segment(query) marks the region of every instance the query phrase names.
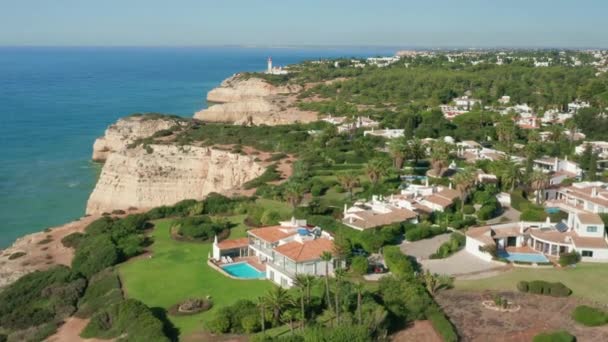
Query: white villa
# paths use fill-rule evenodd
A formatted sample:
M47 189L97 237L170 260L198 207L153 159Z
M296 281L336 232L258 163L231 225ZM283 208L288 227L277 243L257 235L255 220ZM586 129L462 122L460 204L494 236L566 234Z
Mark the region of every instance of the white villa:
M583 261L598 262L608 262L608 241L606 237L604 223L598 214L586 212L569 213L568 220L552 224L548 219L544 222L529 222L525 221L470 228L466 233L466 251L486 261L491 261L493 257L486 251L485 246L495 246L499 251L526 251L543 254L548 257L558 258L560 254L576 251L580 253Z
M578 212L585 211L593 213L608 213L608 184L601 182L590 182L586 181L582 182L574 183L570 186L546 190L546 205L552 207L557 207L568 212Z
M362 128L374 128L379 127L380 123L368 117L356 117L353 122L348 122L347 117L335 117L330 115L321 119L321 121L324 121L334 125L338 126L338 132L341 133L349 131L353 129Z
M326 262L321 260L321 255L325 252L334 253L333 236L317 227L313 227L307 224L306 220L297 220L293 217L292 220L282 222L277 226L272 226L252 229L247 232L248 238L230 239L219 242L215 240L213 244L213 260L218 263L225 264L231 264L234 257L236 264L244 260L259 271L265 272L266 278L283 287L292 287L297 274L308 274L316 276L325 276ZM334 269L339 266L344 267L344 262L333 258L328 264L329 275L333 275Z
M342 223L354 229L361 231L395 223L406 222L417 223L419 214L424 213L431 213L435 211L443 212L449 207L453 205L454 201L459 197L459 193L455 190L441 186L428 186L428 179L426 185L409 184L407 188L403 189L400 194L394 194L387 198L380 196L373 196L371 201L365 202L357 202L350 208L345 205Z
M583 154L587 146L591 146L591 148L593 152L598 154L600 158L604 158L604 159L608 158L608 142L604 141L585 141L580 145L575 147L575 152L578 156L579 155Z
M565 178L575 178L580 180L582 178L583 172L578 163L570 161L567 158L562 160L556 157L554 158L547 157L534 160L534 168L550 174L550 180L549 185L556 185L561 183Z
M377 130L371 129L373 130L368 130L364 131L364 136L368 136L369 135L383 137L389 139L393 139L401 137L405 136L404 135L404 129L385 129Z

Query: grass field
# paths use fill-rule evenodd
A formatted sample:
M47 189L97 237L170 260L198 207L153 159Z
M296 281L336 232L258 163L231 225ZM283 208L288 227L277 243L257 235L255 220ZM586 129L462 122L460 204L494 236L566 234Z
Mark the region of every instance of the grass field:
M517 282L523 280L529 281L534 280L542 280L554 282L562 282L573 291L573 296L584 298L606 304L608 304L608 292L605 288L608 278L608 265L604 264L582 263L573 268L559 269L552 269L516 268L514 270L489 278L473 280L456 280L455 285L456 289L473 290L482 290L487 289L517 291L516 286Z
M176 242L169 236L170 220L158 221L152 233L155 242L151 247L153 255L152 259L145 258L135 259L122 265L119 271L127 297L140 300L149 306L167 308L187 298L211 296L214 302L214 307L210 311L192 316L170 317L175 326L179 329L182 336L186 335L194 331L203 329L203 323L213 317L213 313L220 307L231 304L240 299L253 299L265 294L274 286L269 281L261 280L236 280L226 277L208 266L206 262L208 255L211 251L211 243ZM241 224L243 216L232 216L230 220L241 225L237 226L233 232L233 236L245 236L245 227Z

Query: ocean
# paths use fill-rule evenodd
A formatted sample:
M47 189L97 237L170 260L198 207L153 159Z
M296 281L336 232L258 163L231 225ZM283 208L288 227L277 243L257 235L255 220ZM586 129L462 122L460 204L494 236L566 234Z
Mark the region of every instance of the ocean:
M258 71L266 69L266 57L271 56L275 65L285 65L316 58L337 57L392 55L396 50L387 48L304 49L282 48L269 49L255 48L180 48L0 47L0 249L8 246L18 237L50 227L63 224L83 216L88 197L94 186L101 167L90 161L93 141L102 135L106 127L121 117L135 112L161 112L191 117L194 112L206 106L206 93L226 78L239 71Z

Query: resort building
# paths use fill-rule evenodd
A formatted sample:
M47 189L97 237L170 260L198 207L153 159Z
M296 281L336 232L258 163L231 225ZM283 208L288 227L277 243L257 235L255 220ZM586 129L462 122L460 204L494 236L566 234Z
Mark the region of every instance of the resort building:
M493 257L487 250L496 248L499 256L514 261L548 262L550 258L558 258L561 254L575 251L580 253L583 261L598 262L608 262L608 240L605 233L605 227L601 218L596 213L581 212L577 213L569 213L567 221L552 223L548 220L544 222L529 222L525 221L470 228L466 233L466 250L470 253L489 262Z
M608 159L608 142L604 141L585 141L580 145L575 147L575 154L579 155L583 154L588 145L589 146L590 146L593 152L593 153L597 153L600 158L604 159Z
M333 259L327 262L320 260L324 252L334 253L333 237L319 227L314 227L307 224L306 220L297 220L293 217L291 221L280 222L280 225L252 229L247 232L248 238L231 239L218 242L217 237L213 244L213 261L220 267L233 276L240 277L231 273L227 270L233 265L242 263L254 269L257 273L283 287L292 287L297 274L308 274L316 276L324 276L327 267L328 275L332 275L335 268L345 266L344 262Z
M429 186L427 178L426 185L410 184L398 194L393 194L386 198L382 196L373 196L371 201L365 202L357 202L350 208L345 205L342 223L354 229L361 231L395 223L407 222L418 223L418 216L423 213L429 214L435 211L442 212L453 205L455 200L459 197L458 191L442 186Z
M369 135L383 137L387 139L393 139L401 137L405 136L404 135L404 129L389 129L375 130L374 129L370 130L364 131L364 136L368 136Z
M555 158L545 157L533 161L534 165L532 166L537 170L539 170L549 174L550 178L549 185L557 185L567 178L575 178L580 180L583 175L583 171L578 164L578 163L570 161L567 158L562 160L556 157Z
M578 212L585 211L593 213L608 213L608 184L601 182L587 182L582 182L574 183L570 186L546 190L546 205L550 207L555 207L568 212Z

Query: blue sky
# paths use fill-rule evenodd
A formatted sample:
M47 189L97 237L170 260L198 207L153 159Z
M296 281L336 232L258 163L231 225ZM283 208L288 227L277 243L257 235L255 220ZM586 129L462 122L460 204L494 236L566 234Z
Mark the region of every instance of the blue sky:
M171 0L0 0L0 45L84 45L111 46L118 45L143 46L236 45L278 46L291 45L325 45L446 47L450 46L469 47L505 46L528 47L608 47L608 0L420 0L416 1L360 0L339 1L329 0Z

